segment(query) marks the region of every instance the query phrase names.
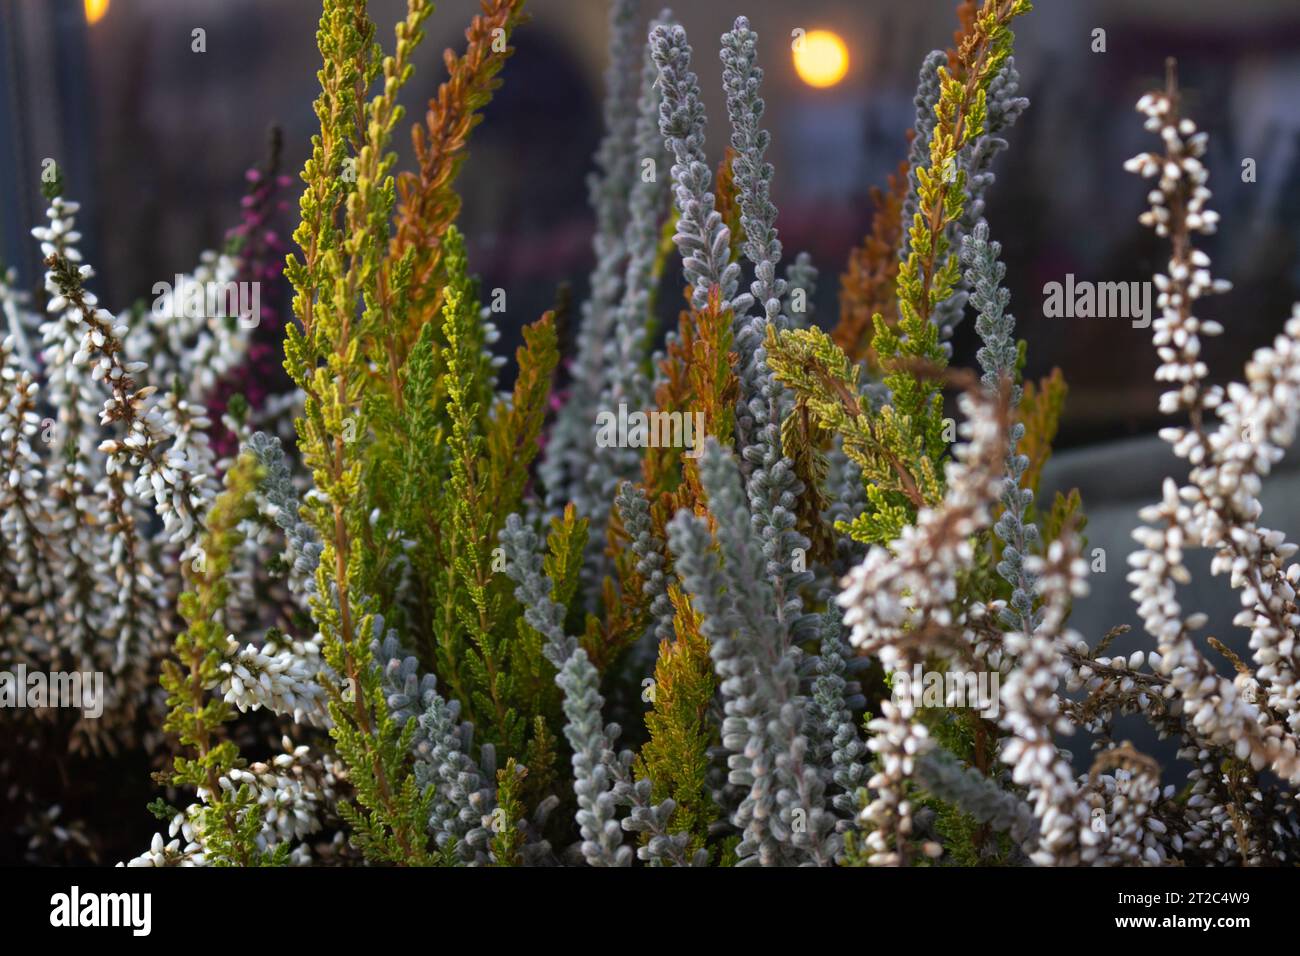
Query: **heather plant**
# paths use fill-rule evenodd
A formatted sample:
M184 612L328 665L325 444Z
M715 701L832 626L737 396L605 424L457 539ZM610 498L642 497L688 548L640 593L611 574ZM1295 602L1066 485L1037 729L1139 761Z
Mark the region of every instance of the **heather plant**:
M595 262L570 361L563 362L553 313L525 327L509 392L458 217L454 180L525 15L522 0L486 0L413 137L418 169L398 172L392 144L430 3L410 0L387 53L363 0L322 0L318 117L284 276L294 293L281 347L290 388L258 393L266 356L243 322L159 312L114 317L98 307L76 248L75 206L54 193L42 241L50 317L40 328L9 278L0 293L10 334L0 349L4 662L111 670L110 720L66 730L75 743L125 742L147 725L164 795L150 807L167 828L130 865L396 864L401 865L1158 865L1295 861L1294 785L1300 780L1294 545L1260 525L1259 486L1294 436L1300 404L1300 314L1248 364L1245 383L1209 386L1198 339L1222 328L1193 314L1203 296L1225 289L1192 239L1216 228L1203 161L1207 140L1182 113L1174 80L1138 105L1163 148L1129 163L1157 183L1142 219L1173 246L1153 325L1164 411L1187 419L1162 433L1191 469L1142 514L1129 581L1154 650L1122 657L1070 628L1070 608L1087 593L1079 493L1036 500L1066 394L1060 372L1030 383L985 199L1007 131L1026 107L1011 51L1027 0L965 0L953 46L924 59L909 152L842 278L839 322L824 332L807 307L819 273L805 253L782 264L757 35L743 16L719 40L727 135L722 166L709 166L696 50L668 9L642 23L635 0L612 0L605 132L591 181ZM1181 608L1187 548L1206 547L1241 599L1252 664L1207 640L1236 670L1223 678L1194 636L1206 620ZM235 241L200 264L202 281L278 277L273 213L282 184L273 161L253 175ZM1140 713L1194 765L1183 787L1112 730L1115 718ZM644 422L614 448L597 441L598 415L622 408L703 422L690 443L672 443ZM661 287L674 252L686 277L678 319L659 340ZM950 368L952 332L972 312L979 370ZM1080 774L1059 739L1089 734L1095 760ZM964 680L995 677L989 707L966 706ZM906 691L914 671L945 677L935 700Z
M237 278L244 263L235 253L204 253L198 268L148 306L136 306L115 315L102 308L91 289L96 274L79 252L78 204L65 198L59 179L45 184L47 223L33 230L45 262L44 321L7 275L3 295L7 328L3 346L5 491L3 501L4 550L2 660L7 673L18 667L53 681L74 673L89 686L95 674L102 680L103 699L50 700L53 708L17 713L15 743L2 757L8 776L30 779L20 768L30 747L48 750L91 769L128 751L162 760L164 703L156 680L179 625L177 598L185 579L205 575L208 553L200 541L220 469L207 435L212 424L206 412L222 376L237 368L247 353L254 317L201 301L176 302L190 288L223 287ZM83 820L48 815L39 803L51 795L36 782L16 792L10 828L50 854L97 851L94 842L79 833ZM247 560L240 558L225 586L236 587ZM56 759L52 776L70 772Z

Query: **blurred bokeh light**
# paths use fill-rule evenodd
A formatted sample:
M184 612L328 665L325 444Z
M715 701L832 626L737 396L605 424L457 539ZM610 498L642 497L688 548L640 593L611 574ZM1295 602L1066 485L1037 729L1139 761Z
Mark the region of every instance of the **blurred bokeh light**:
M848 72L849 60L848 49L844 41L835 32L818 29L796 38L792 46L792 50L796 72L805 83L816 88L828 88L841 82Z

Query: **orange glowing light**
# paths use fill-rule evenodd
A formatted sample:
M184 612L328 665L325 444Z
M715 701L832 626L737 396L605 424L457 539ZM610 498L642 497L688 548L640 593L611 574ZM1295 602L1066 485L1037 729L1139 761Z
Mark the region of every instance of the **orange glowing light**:
M96 23L104 17L108 11L110 4L110 0L84 0L84 5L85 13L88 24L92 25Z
M793 45L794 66L799 77L808 85L818 88L827 88L838 84L847 75L849 63L848 49L843 39L832 31L824 30L813 30L798 38Z

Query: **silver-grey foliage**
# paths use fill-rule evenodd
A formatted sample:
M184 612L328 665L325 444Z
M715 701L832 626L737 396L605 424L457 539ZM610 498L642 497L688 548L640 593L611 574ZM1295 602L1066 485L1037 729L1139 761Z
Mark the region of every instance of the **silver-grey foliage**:
M1013 58L1009 58L990 83L986 96L986 115L983 133L961 149L956 159L956 169L964 174L965 202L962 216L948 226L946 232L951 248L960 249L963 240L984 217L986 191L996 179L991 167L995 159L1008 145L1002 135L1013 125L1028 105L1028 99L1018 96L1019 78ZM916 107L915 137L910 150L910 187L903 206L904 235L900 250L901 258L906 259L911 250L908 229L918 209L918 187L917 170L928 165L941 87L938 70L947 64L947 53L936 49L927 56L920 71L914 103ZM960 284L949 297L935 306L932 317L946 343L964 316L969 292Z
M785 280L775 277L782 250L775 224L777 211L769 196L773 170L764 158L771 135L759 125L765 104L759 94L763 71L756 65L757 37L742 16L722 38L723 82L732 131L733 171L745 234L744 252L756 274L748 295L742 294L732 301L740 394L736 410L735 429L755 532L762 542L766 575L775 590L777 616L781 623L798 621L802 606L796 591L812 580L811 572L793 570L796 551L806 554L810 541L795 529L797 497L805 491L790 460L782 454L780 425L792 402L766 365L763 343L769 324L782 331L791 324L782 311L782 298L787 290ZM750 316L749 309L757 302L760 312Z
M815 309L814 298L816 294L819 271L813 263L811 256L807 251L800 251L792 262L788 263L785 270L786 294L782 309L793 327L803 328L814 324ZM795 296L797 292L802 294L803 309L795 309Z
M650 34L651 53L658 69L662 100L660 111L660 131L674 160L672 171L674 197L679 214L674 240L682 256L686 282L692 287L692 304L700 309L706 307L710 290L716 287L724 304L734 299L739 280L740 267L730 261L730 232L715 208L715 198L710 189L712 176L704 151L705 112L701 102L697 77L690 69L691 49L684 29L678 25L659 25Z
M432 673L421 676L416 658L405 653L393 631L383 638L372 643L372 655L382 669L382 684L392 719L400 725L415 717L417 725L410 745L416 783L422 789L432 787L433 802L430 809L429 830L437 847L445 851L451 846L461 862L487 863L491 834L486 824L495 808L495 757L493 745L485 744L481 753L483 768L471 757L473 725L459 720L460 702L443 699Z
M601 371L602 384L596 409L616 413L622 403L632 412L650 408L653 396L646 366L649 348L646 340L654 270L663 218L667 211L666 177L661 176L667 157L658 122L659 104L658 71L647 46L643 56L633 139L633 170L627 202L628 212L622 246L626 256L622 298L615 309ZM586 407L590 463L584 477L584 501L593 503L581 509L590 523L583 573L589 595L595 596L610 569L605 547L610 501L621 482L636 478L640 469L640 455L636 447L596 447L591 407ZM652 29L668 23L672 13L665 9L652 24Z
M649 610L654 623L653 632L656 642L673 639L674 633L674 609L667 593L671 572L667 571L664 555L664 542L653 533L648 502L644 490L638 485L628 482L620 486L615 502L625 532L630 540L630 547L637 558L636 571L644 581L643 592L650 599Z
M939 799L956 806L982 824L987 824L996 831L1008 833L1017 841L1025 841L1037 833L1037 823L1031 808L1019 798L976 769L967 767L950 752L936 747L916 760L916 779L927 791Z
M731 304L736 316L738 339L742 324L748 324L748 310L756 302L767 321L782 327L781 298L786 289L786 281L775 276L782 252L775 225L777 210L769 197L774 168L764 160L771 134L759 124L766 105L759 94L763 72L757 65L757 36L749 27L747 17L736 18L733 29L723 34L720 55L723 65L723 83L732 132L730 141L734 151L732 167L744 235L743 250L755 269L755 280L750 286L750 294L737 297ZM743 358L746 349L739 348Z
M552 582L544 572L537 534L521 520L517 514L510 514L499 535L506 561L505 572L517 585L515 596L523 606L525 622L544 637L543 655L558 669L562 668L577 646L576 640L564 631L565 607L551 598Z
M799 650L791 645L790 631L778 616L776 596L764 573L766 561L755 538L735 461L711 438L700 461L700 474L714 519L722 563L713 549L705 521L686 511L679 512L669 524L670 543L678 574L702 616L724 704L722 743L728 749L729 782L748 790L732 815L732 823L744 833L736 851L742 865L787 865L795 863L831 864L842 846L832 816L825 807L825 780L811 762L803 726L806 701L799 693Z
M937 121L936 111L941 91L939 69L947 64L947 54L941 50L933 50L926 56L919 71L916 92L913 100L915 108L914 136L909 153L909 188L902 207L903 232L900 247L900 259L905 260L911 252L909 228L919 208L919 187L918 170L927 167L929 163L931 141Z
M998 389L1003 377L1014 379L1017 371L1018 351L1014 336L1016 319L1007 310L1011 294L1003 285L1006 265L1000 261L1001 243L989 241L987 222L979 222L962 243L961 254L972 303L977 310L976 329L983 344L976 355L983 373L981 381L987 389ZM1000 499L1005 509L995 525L995 532L1005 545L996 571L1013 587L1011 599L1001 616L1004 625L1031 634L1039 621L1033 609L1034 577L1024 566L1024 559L1040 542L1039 530L1034 523L1024 519L1033 499L1033 490L1021 487L1021 480L1029 463L1028 457L1018 452L1017 447L1025 432L1024 423L1016 422L1010 430L1008 454ZM1023 394L1020 384L1013 384L1010 399L1013 410L1019 403Z
M564 632L565 607L551 598L553 583L544 572L536 534L515 515L510 515L499 536L506 554L506 572L517 584L515 595L524 608L524 620L546 639L542 654L557 668L556 683L564 693L565 734L573 753L574 792L578 802L576 818L582 838L580 851L587 863L594 866L630 866L633 856L631 848L623 845L621 830L650 834L646 844L635 855L652 864L705 865L708 853L703 851L688 859L686 852L689 834L671 834L667 828L675 802L651 803L652 780L632 780L633 751L614 751L619 732L618 724L602 725L604 701L598 690L599 674L575 639ZM620 823L616 815L619 807L631 808L628 817ZM623 504L635 509L635 494L623 500ZM648 513L644 530L648 532Z
M595 503L587 500L584 489L593 455L591 412L605 384L605 354L621 293L626 257L625 237L629 212L627 200L635 178L636 77L642 49L638 38L638 0L614 0L610 8L610 59L605 75L604 134L596 155L597 170L588 179L589 200L595 214L596 228L593 238L595 265L590 277L590 294L582 307L568 400L559 412L538 469L546 489L548 506L555 509L572 500L586 516L592 513Z
M984 218L985 194L996 178L992 170L994 159L1009 146L1002 134L1013 125L1028 105L1028 99L1018 96L1019 78L1013 58L1009 58L990 83L986 96L987 112L983 134L962 149L957 158L958 167L963 172L966 195L962 216L946 229L951 248L960 249L964 240ZM933 317L944 338L948 338L964 317L969 292L968 288L959 288L952 296L937 305Z
M851 818L862 809L857 798L858 791L866 786L870 776L868 749L853 720L852 706L862 707L865 702L859 697L852 700L847 696L846 659L850 649L844 639L840 609L831 601L831 609L820 616L821 639L809 709L810 752L817 765L827 769L829 781L841 790L832 797L832 807Z
M576 818L582 838L581 851L586 861L592 866L631 866L633 849L623 844L622 831L648 833L649 840L635 855L653 865L706 865L708 853L703 849L687 857L688 833L671 833L667 828L676 804L670 798L652 805L650 797L653 786L651 779L632 780L631 769L635 755L628 749L616 754L614 747L620 732L618 724L601 725L604 701L598 690L599 675L582 648L576 649L555 679L564 692L565 734L573 753L574 792L578 803ZM620 805L632 808L628 817L620 824L616 815Z
M315 573L319 563L322 547L315 529L300 516L300 504L293 488L290 470L279 438L258 431L249 438L247 446L264 470L260 490L267 500L276 510L275 522L285 533L290 565L289 586L295 593L308 598L317 593Z

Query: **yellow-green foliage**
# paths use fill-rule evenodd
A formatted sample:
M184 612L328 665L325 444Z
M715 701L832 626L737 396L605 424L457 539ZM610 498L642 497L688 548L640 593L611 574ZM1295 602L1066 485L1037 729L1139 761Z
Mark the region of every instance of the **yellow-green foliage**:
M449 277L442 312L442 336L444 340L450 474L440 477L439 512L436 517L440 550L437 573L430 585L437 610L434 628L439 672L486 739L499 747L504 756L522 756L526 731L542 704L536 696L538 664L520 644L513 587L497 561L497 537L507 515L517 510L544 415L551 376L558 358L553 322L549 314L524 331L525 345L519 352L519 373L511 402L493 400L495 379L484 354L483 329L471 283L466 275L462 241L454 228L448 231L443 261Z
M519 828L525 813L525 808L520 798L524 783L528 775L528 768L519 764L511 757L504 766L497 771L496 807L493 818L494 835L491 844L492 859L495 866L515 866L521 863L519 851L524 837Z
M585 518L579 518L574 505L568 504L561 517L551 519L551 529L547 539L547 553L543 561L543 569L553 588L551 598L565 608L571 607L580 581L584 551L588 538L589 521Z
M736 357L732 351L733 317L714 289L704 309L687 308L680 313L677 339L668 343L666 355L659 365L660 381L655 396L658 410L670 412L703 413L706 433L724 444L732 439L734 413L739 387L733 366ZM648 448L642 461L642 483L652 507L656 533L662 536L662 525L678 508L702 506L705 496L698 477L698 459L685 457L678 449Z
M1060 369L1056 367L1036 384L1026 382L1018 415L1026 430L1018 448L1030 460L1021 479L1022 487L1032 490L1035 496L1026 518L1039 525L1045 547L1057 539L1066 526L1072 527L1076 534L1081 534L1086 524L1081 497L1077 488L1065 493L1057 492L1050 506L1044 509L1038 498L1043 470L1051 456L1068 392L1067 384ZM1084 537L1080 547L1087 545Z
M856 540L880 544L894 539L920 506L936 503L942 496L942 481L935 462L944 449L941 415L922 434L916 431L909 420L890 405L873 414L861 399L858 382L860 367L850 362L846 354L820 329L791 330L778 334L769 326L767 338L768 363L776 377L796 394L796 414L808 414L821 429L841 435L845 454L861 468L869 509L839 530L847 530ZM907 395L917 394L923 386L916 377L901 373L897 376Z
M395 97L413 71L409 60L423 36L421 25L432 9L426 0L409 0L405 19L397 25L395 54L383 57L364 0L325 0L317 38L323 61L316 112L321 125L302 175L306 187L300 200L301 222L294 235L303 256L290 256L285 273L294 287L293 309L301 325L287 328L285 368L304 394L304 412L297 424L299 450L320 494L309 500L302 514L318 531L323 547L311 613L323 637L323 658L351 689L331 688L332 732L356 793L356 805L342 805L339 810L353 827L353 842L373 860L406 863L427 861L427 799L418 792L404 755L410 734L393 723L368 649L376 628L376 584L385 569L367 554L369 503L362 480L372 439L364 394L371 362L391 318L380 305L379 284L394 200L392 131L403 115ZM364 94L382 77L381 91L367 101Z
M1081 536L1080 549L1086 548L1087 540L1082 534L1087 522L1079 489L1073 488L1068 494L1057 492L1050 509L1042 518L1042 536L1045 546L1058 539L1064 528L1071 527L1075 533Z
M210 794L197 819L190 822L203 834L208 865L255 865L267 862L282 862L285 852L270 857L255 846L262 819L254 793L246 783L233 792L219 786L218 779L245 764L234 741L220 738L223 724L235 718L234 709L219 695L208 692L221 681L221 666L226 660L226 628L223 615L230 595L229 574L233 556L244 540L239 523L256 515L253 493L259 472L252 456L242 454L225 474L225 488L207 513L199 553L202 558L187 567L188 590L180 596L179 610L188 627L174 641L175 660L163 661L161 683L167 694L168 715L163 727L196 755L192 758L177 754L171 772L157 775L160 782ZM159 815L174 816L173 808L164 808Z
M960 278L959 256L950 247L949 228L965 212L965 175L958 162L960 152L984 132L987 87L1009 56L1014 38L1007 24L1032 8L1028 0L988 0L956 52L956 74L940 67L940 96L927 164L916 168L918 208L908 228L909 247L896 276L899 322L893 327L880 315L872 317L875 331L871 344L888 390L889 403L874 414L863 408L858 389L856 366L832 340L817 329L768 332L769 364L780 381L795 392L799 404L796 413L812 415L820 428L842 435L846 454L862 468L868 508L846 527L852 538L865 543L885 543L896 538L923 505L936 503L942 496L943 463L947 453L940 374L948 362L932 313L955 292Z
M650 738L638 755L635 770L638 776L653 780L653 799L657 802L670 797L677 803L671 821L671 830L691 833L689 853L705 846L709 827L719 812L711 797L706 777L710 763L708 752L714 734L707 714L716 688L707 639L700 631L701 618L690 605L689 598L673 585L668 592L674 608L675 640L661 642L654 677L653 705L645 719Z

